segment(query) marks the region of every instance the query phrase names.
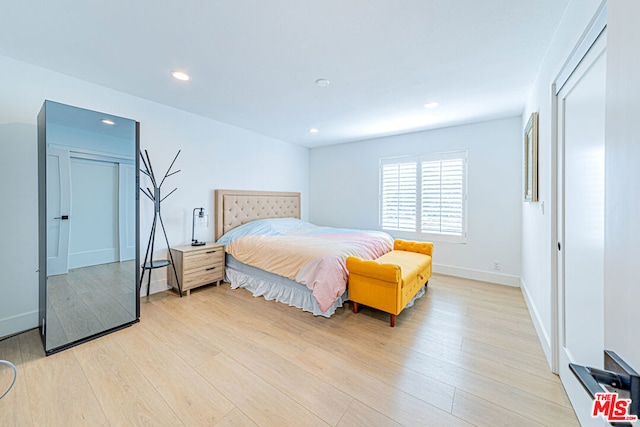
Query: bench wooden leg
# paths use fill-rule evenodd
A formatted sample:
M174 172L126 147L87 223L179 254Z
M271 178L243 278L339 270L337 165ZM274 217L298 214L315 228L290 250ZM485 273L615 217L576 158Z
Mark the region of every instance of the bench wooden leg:
M396 316L395 314L390 314L390 326L393 327L395 326L395 322Z
M428 286L428 282L430 281L427 281L424 286L426 291L427 288Z
M352 305L353 313L357 313L358 311L358 303L356 302L352 302Z

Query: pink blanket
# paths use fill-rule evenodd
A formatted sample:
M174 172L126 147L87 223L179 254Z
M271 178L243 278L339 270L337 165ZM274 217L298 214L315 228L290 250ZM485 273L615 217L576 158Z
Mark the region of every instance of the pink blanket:
M231 242L225 250L238 261L296 281L308 287L316 299L321 310L325 312L346 289L348 275L345 264L347 256L356 256L366 259L375 259L390 251L394 245L391 237L386 233L371 231L335 233L326 232L315 234L289 235L255 235L242 237Z

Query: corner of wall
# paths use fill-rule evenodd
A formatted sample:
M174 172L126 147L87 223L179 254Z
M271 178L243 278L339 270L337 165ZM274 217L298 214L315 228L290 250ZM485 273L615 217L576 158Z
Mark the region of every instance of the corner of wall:
M167 282L166 275L161 275L161 277L151 277L151 281L148 285L148 279L147 274L150 274L145 271L145 276L140 286L140 297L143 297L147 295L147 288L149 285L149 295L161 292L168 290L172 288Z

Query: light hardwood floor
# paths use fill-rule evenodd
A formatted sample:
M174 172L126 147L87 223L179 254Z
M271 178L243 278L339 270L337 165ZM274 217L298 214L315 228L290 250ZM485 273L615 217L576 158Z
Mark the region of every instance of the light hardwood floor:
M325 320L278 303L251 296L246 290L230 290L228 285L195 289L189 297L179 298L176 293L164 292L141 300L141 322L123 330L45 358L37 329L0 341L0 358L14 362L20 372L15 387L0 403L0 426L102 426L149 425L168 426L241 425L280 426L469 426L568 426L579 425L560 382L549 370L519 289L435 275L425 296L398 316L395 329L388 326L388 315L365 307L353 315L350 305ZM9 370L0 368L0 387L9 382Z

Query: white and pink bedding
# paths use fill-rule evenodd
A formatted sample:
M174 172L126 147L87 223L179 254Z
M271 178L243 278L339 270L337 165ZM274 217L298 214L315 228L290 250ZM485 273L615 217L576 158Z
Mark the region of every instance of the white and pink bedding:
M393 238L384 232L320 227L294 218L278 218L253 221L238 227L225 234L218 242L225 244L227 252L240 262L293 280L304 285L311 290L322 312L328 310L337 298L345 292L348 275L345 264L346 258L352 255L367 259L374 259L393 249Z

